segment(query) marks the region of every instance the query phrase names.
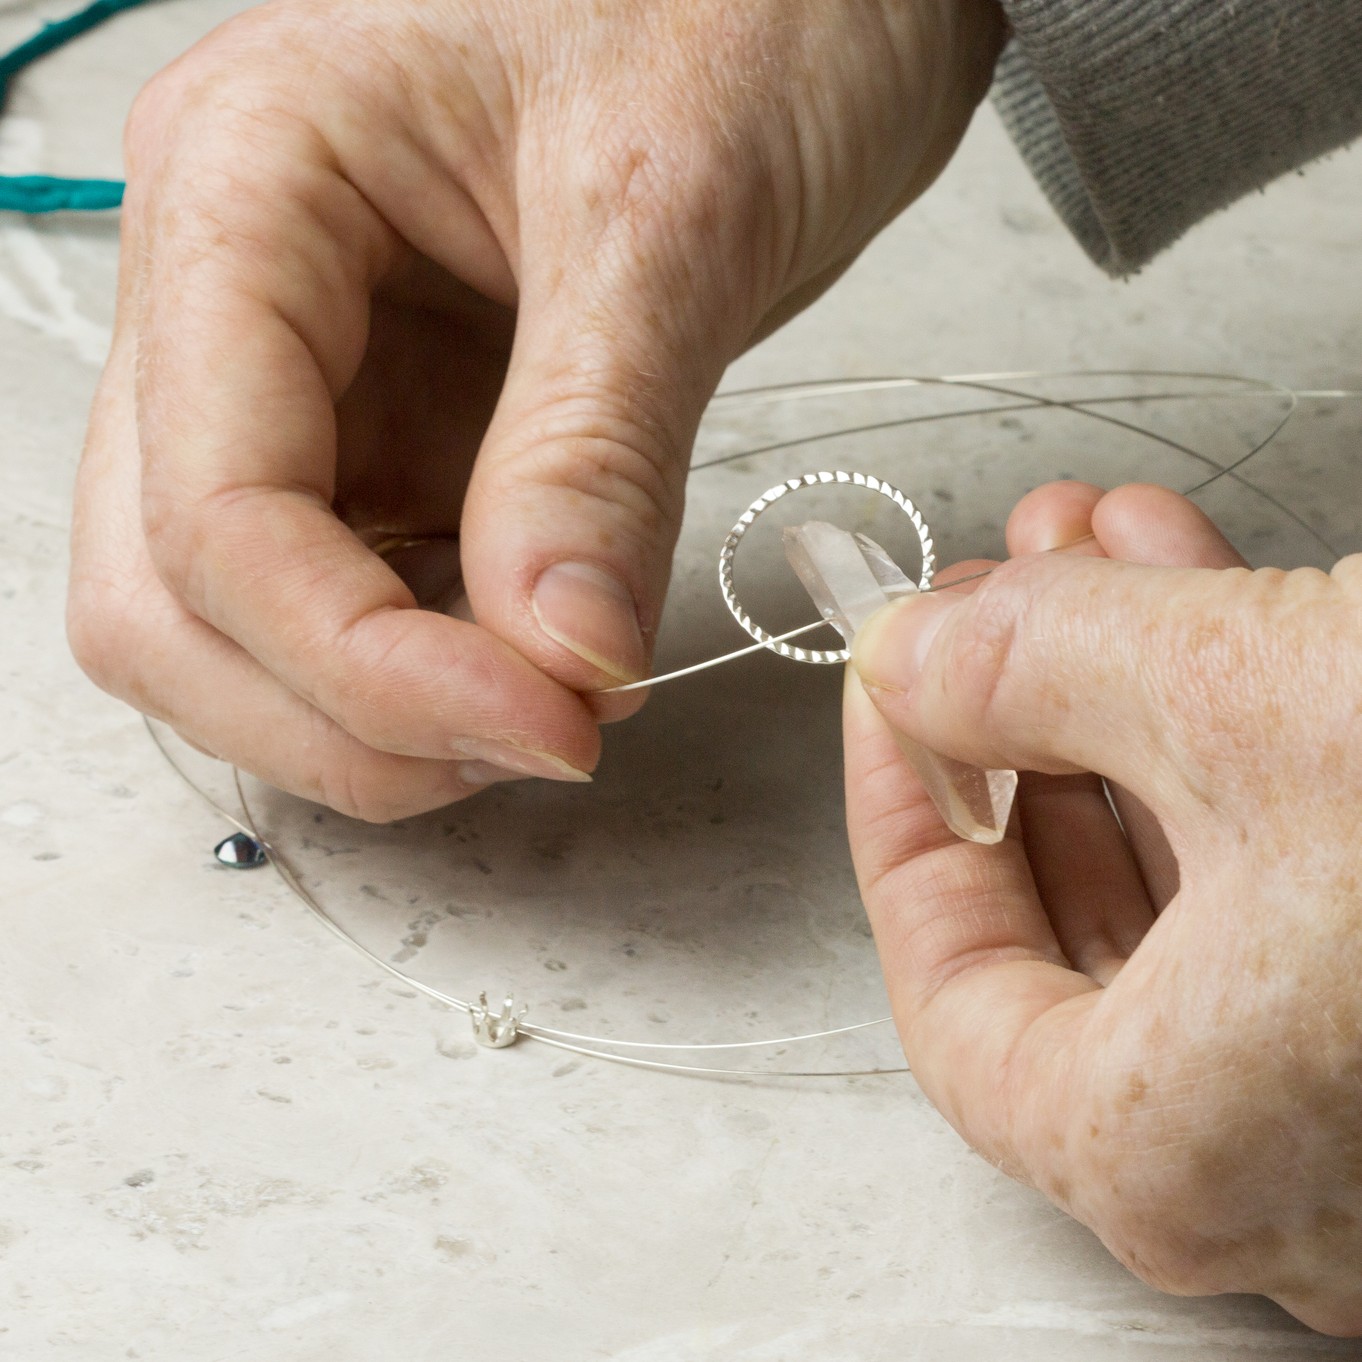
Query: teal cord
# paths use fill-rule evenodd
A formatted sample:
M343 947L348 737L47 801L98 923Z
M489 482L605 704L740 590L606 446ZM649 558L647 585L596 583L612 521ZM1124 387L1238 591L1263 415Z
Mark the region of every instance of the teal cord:
M0 176L0 210L36 214L64 211L103 211L117 208L122 202L124 186L121 181L58 178L45 176ZM11 79L30 64L125 10L145 4L150 0L94 0L86 8L67 18L47 24L34 36L0 57L0 105L2 109Z
M0 209L30 214L38 214L62 211L104 211L119 208L124 192L124 182L89 179L68 179L39 176L9 177L0 176Z

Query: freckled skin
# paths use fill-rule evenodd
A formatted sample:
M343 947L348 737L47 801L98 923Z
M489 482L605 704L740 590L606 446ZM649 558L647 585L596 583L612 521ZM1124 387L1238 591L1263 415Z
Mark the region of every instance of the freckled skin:
M987 89L1006 31L998 0L273 0L232 19L155 78L139 96L126 133L128 185L114 347L94 405L77 496L68 630L79 661L98 683L264 780L359 817L388 821L473 794L451 749L490 741L582 778L600 754L599 724L629 717L643 700L596 692L644 674L663 605L696 426L728 363L819 296L944 167ZM536 613L536 586L556 564L584 566L617 585L611 608L578 643ZM470 607L457 622L432 607L369 544L434 534L448 541L444 584Z
M1095 1230L1115 1255L1155 1286L1181 1294L1263 1292L1323 1332L1362 1337L1362 781L1362 559L1345 559L1333 573L1249 571L1199 511L1161 488L1099 490L1069 484L1035 493L1015 511L1008 544L1019 556L950 614L917 674L910 669L913 606L890 607L857 637L856 664L874 685L879 714L848 704L848 796L853 848L906 1050L924 1091L991 1161L1034 1184ZM1002 849L924 839L920 789L886 771L884 719L963 761L1052 772L1042 804L1020 787L1018 825ZM1178 887L1164 906L1140 878L1141 838L1162 837L1177 861ZM1075 506L1094 539L1067 553L1025 556L1053 513L1075 540ZM1137 798L1155 821L1120 827L1088 770ZM1144 547L1152 529L1181 547L1178 567L1159 566ZM1053 821L1055 781L1073 781L1067 823ZM992 869L995 902L961 895ZM1083 798L1091 800L1080 839L1071 815ZM1068 885L1106 886L1071 905ZM892 799L898 822L876 817L879 804ZM987 951L968 922L988 923Z

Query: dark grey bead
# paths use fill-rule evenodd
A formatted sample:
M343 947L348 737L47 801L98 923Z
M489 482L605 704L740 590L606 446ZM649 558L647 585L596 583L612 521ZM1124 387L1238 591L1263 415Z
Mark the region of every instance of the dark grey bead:
M217 860L223 865L238 869L247 869L259 867L267 863L267 855L261 844L244 832L236 832L217 844L214 851Z

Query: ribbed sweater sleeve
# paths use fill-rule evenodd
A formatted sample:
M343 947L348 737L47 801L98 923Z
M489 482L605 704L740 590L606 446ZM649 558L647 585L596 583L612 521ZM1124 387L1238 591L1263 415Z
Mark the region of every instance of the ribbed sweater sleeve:
M1269 181L1362 135L1362 0L1002 0L1014 33L999 67L993 96L1003 120L1049 199L1088 253L1113 275L1136 269L1197 221Z

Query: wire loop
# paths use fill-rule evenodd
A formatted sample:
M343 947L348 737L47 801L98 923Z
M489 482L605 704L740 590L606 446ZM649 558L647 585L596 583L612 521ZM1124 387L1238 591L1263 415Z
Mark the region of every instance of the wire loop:
M772 487L751 503L730 531L721 548L719 558L719 583L725 604L736 621L757 643L783 657L802 662L822 665L844 663L850 659L850 649L812 650L786 642L788 635L772 635L756 622L738 600L734 579L736 552L748 530L768 508L791 493L815 486L839 485L860 487L882 494L902 510L917 531L922 557L922 564L918 590L927 591L931 585L935 561L932 539L925 521L910 499L895 487L872 475L837 470L829 472L811 472Z

